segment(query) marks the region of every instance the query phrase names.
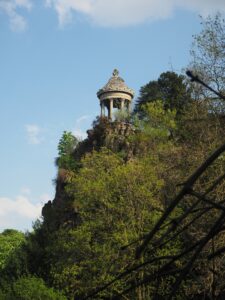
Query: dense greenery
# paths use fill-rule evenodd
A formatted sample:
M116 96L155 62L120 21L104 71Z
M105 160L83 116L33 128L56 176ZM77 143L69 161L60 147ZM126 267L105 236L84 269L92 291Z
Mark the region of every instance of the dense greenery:
M4 292L4 291L0 292L0 299L3 300L10 300L14 299L21 300L32 300L30 299L37 300L43 299L50 300L66 300L66 298L58 292L55 291L51 288L47 287L42 279L36 277L32 277L28 276L30 277L22 277L15 281L9 289L9 290Z
M97 289L112 281L110 286L99 293L96 299L108 299L145 278L153 276L150 282L130 290L122 299L165 299L174 284L175 276L171 275L157 278L152 275L164 262L160 260L156 261L155 257L167 257L185 251L191 241L197 241L210 227L218 211L214 209L206 216L190 226L186 232L177 236L173 241L159 247L153 252L155 244L149 244L138 263L142 263L149 260L153 263L144 265L140 272L132 272L127 276L116 278L134 266L135 250L162 215L185 180L220 143L224 132L224 119L220 111L212 111L211 99L204 98L195 90L195 86L190 87L183 76L170 71L161 74L157 81L151 81L141 88L134 115L128 116L118 115L115 122L111 123L106 119L96 119L87 139L81 143L69 132L64 132L58 146L56 189L55 199L44 206L42 211L43 219L35 223L32 232L24 234L13 230L6 230L0 234L0 300L25 299L82 299ZM176 295L174 299L212 299L212 294L221 300L225 295L224 287L225 271L224 254L213 261L213 267L217 273L212 275L212 264L205 259L210 252L211 245L207 244L201 257L197 260L191 272ZM224 172L225 160L222 155L218 161L196 184L199 191L207 189L214 180ZM188 207L187 202L193 203L190 196L185 203L177 206L172 215L170 221L176 220ZM224 185L219 185L210 194L211 198L224 199ZM180 257L166 271L185 266L184 260ZM218 238L213 241L215 247L224 244L225 237L222 231ZM167 223L161 232L156 235L156 243L168 229ZM219 20L217 16L215 20L218 27ZM198 40L205 39L203 34ZM197 209L192 215L198 214Z
M24 242L25 238L24 234L15 230L11 230L7 229L9 230L4 230L0 235L0 270L4 269L7 264L10 257L13 253L15 249L16 249Z
M182 113L186 108L188 104L191 100L191 92L190 88L185 80L185 76L176 74L175 72L168 71L161 74L157 80L150 81L149 83L140 88L140 94L136 103L135 112L143 113L142 106L147 103L156 101L157 100L162 100L165 109L176 109L178 114Z
M59 155L56 161L58 167L67 169L76 167L73 164L75 163L72 157L72 154L78 143L78 139L77 138L73 136L71 132L64 131L62 136L59 142L58 147L58 155Z
M59 162L62 156L66 164L59 166L59 170L63 168L63 177L59 171L58 186L63 182L63 189L57 194L53 203L48 203L43 210L44 222L37 222L34 227L34 232L30 233L25 237L21 233L10 231L3 232L1 237L5 244L4 249L12 249L11 254L6 250L2 272L2 298L6 300L9 294L12 299L19 299L21 290L26 290L27 299L36 299L33 295L39 295L33 286L39 286L40 299L64 299L61 295L46 286L46 284L65 295L67 299L80 299L94 290L112 280L132 265L138 239L149 231L162 214L170 199L175 193L178 188L177 183L184 181L186 177L219 143L222 130L220 118L209 113L207 102L193 102L188 105L186 110L178 120L176 116L176 110L165 109L163 101L149 102L143 106L144 118L135 117L132 124L136 131L125 137L127 146L122 150L128 152L132 149L132 156L126 161L126 154L113 145L123 137L116 139L113 133L106 136L105 145L95 150L89 151L80 159L76 158L77 145L73 152L64 150L72 140L72 145L67 148L74 147L73 139L67 139L68 135L64 133L60 143ZM150 299L154 296L165 297L174 281L174 277L169 277L158 282L153 280L146 286L130 291L129 299ZM143 269L141 273L121 279L113 284L98 296L108 298L124 289L128 285L129 280L139 280L145 276L152 274L159 264L151 264ZM184 236L157 251L157 255L172 255L180 251L189 240ZM191 282L186 282L183 287L189 296L197 293L201 294L202 284L198 286L193 277ZM189 235L194 239L199 234L204 234L204 224L199 224L199 228L193 228ZM17 266L19 272L15 273L5 261L9 259L10 255L10 264ZM107 130L108 123L99 121L96 125L98 133L101 125ZM205 283L203 293L211 288L205 282L206 278L201 275L200 280ZM142 259L147 259L151 257L151 245ZM178 216L185 207L177 207L176 213ZM202 265L203 275L207 276L207 267ZM177 295L177 299L182 299L182 293ZM113 144L108 140L113 139ZM7 246L9 240L11 246Z

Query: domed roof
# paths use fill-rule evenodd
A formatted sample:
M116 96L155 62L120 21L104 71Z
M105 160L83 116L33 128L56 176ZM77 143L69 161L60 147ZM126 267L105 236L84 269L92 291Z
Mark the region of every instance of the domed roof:
M131 89L127 87L124 80L120 77L119 76L119 71L116 69L115 69L112 74L112 76L109 80L107 84L101 89L97 92L97 96L100 97L103 93L112 92L119 92L126 93L132 96L133 98L134 94L134 90Z

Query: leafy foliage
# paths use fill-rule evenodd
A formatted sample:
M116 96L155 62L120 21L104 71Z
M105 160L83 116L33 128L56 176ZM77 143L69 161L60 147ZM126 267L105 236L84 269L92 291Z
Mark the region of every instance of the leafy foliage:
M74 199L74 205L78 210L82 221L79 226L68 231L62 229L56 233L48 251L54 251L51 272L53 283L56 287L65 291L68 297L79 297L85 295L96 287L101 285L113 279L118 273L123 271L132 261L132 253L135 247L131 247L126 251L121 251L121 247L134 241L144 234L146 228L151 228L161 214L163 207L158 196L164 182L157 175L157 165L154 157L146 157L139 161L135 160L126 165L120 157L104 148L99 152L88 154L82 161L82 168L70 178L67 188L68 192ZM125 285L127 281L120 281L113 285L112 289L102 294L108 297L114 292L119 292ZM176 251L176 245L170 245L170 251ZM151 293L150 289L145 291L146 295ZM63 259L59 258L63 252Z
M178 114L182 113L185 109L187 105L191 100L191 91L187 84L183 75L179 75L174 72L167 71L161 74L158 80L151 81L140 89L140 94L137 101L135 108L135 112L143 113L143 105L147 103L156 101L161 100L165 109L176 110Z
M62 136L59 142L58 147L58 153L59 157L57 159L57 164L59 168L69 169L73 168L76 164L76 163L72 155L72 154L78 143L78 139L77 138L73 136L71 132L64 131Z
M115 278L118 273L122 272L133 263L133 253L136 246L135 242L140 236L144 235L146 230L152 227L163 212L164 206L161 192L166 185L163 176L166 167L162 160L163 156L169 155L176 149L171 140L171 131L176 129L175 111L165 110L161 101L146 104L145 110L146 118L136 123L136 135L126 137L130 144L140 149L145 148L146 151L140 151L140 157L137 150L136 156L127 162L121 157L121 153L116 151L112 152L109 148L101 147L96 151L88 152L80 161L80 168L69 169L65 181L65 200L70 210L78 211L79 219L75 226L68 227L64 222L60 228L51 229L51 234L49 234L50 213L46 217L46 213L42 230L37 230L36 237L42 232L46 238L46 243L38 241L38 245L44 246L43 261L38 263L41 268L49 271L43 276L56 288L64 291L68 298L79 297L86 295L94 289ZM114 292L120 292L126 285L127 279L116 282L109 290L104 292L102 296L110 297ZM140 289L131 294L131 297L148 297L154 292L154 284L148 288ZM161 249L158 253L176 252L180 245L180 240L177 244L169 245L169 249ZM166 288L159 293L163 295L172 278L166 282L160 282ZM146 269L141 276L151 273L156 266ZM123 246L134 242L134 245L122 251ZM49 207L50 211L54 211L55 207ZM59 209L63 211L63 207L60 203ZM53 213L53 218L57 217Z
M208 84L212 86L216 90L224 94L225 90L225 25L225 21L223 17L220 13L217 13L215 17L209 16L206 18L201 18L202 29L200 33L194 36L194 40L191 51L192 60L190 64L189 68ZM195 94L202 99L210 98L211 107L211 111L215 111L217 113L224 113L224 103L217 97L204 87L195 85Z
M0 235L0 271L4 269L7 264L10 257L15 250L25 241L25 237L23 233L16 230L9 229L5 229Z
M28 274L27 255L25 250L26 242L25 236L22 232L16 231L18 230L7 229L0 234L0 256L1 260L0 277L0 289L8 286L7 282L15 280L24 274Z
M213 85L216 90L223 92L225 87L225 48L225 21L219 12L215 17L208 16L207 18L201 18L202 29L200 33L194 36L194 40L191 52L193 61L192 60L192 65L195 71L200 72L201 77L209 83Z
M6 292L7 293L2 292L2 295L0 294L2 300L10 300L14 299L21 300L38 300L42 299L51 300L66 300L66 299L63 295L58 292L55 291L51 288L47 287L42 279L35 277L21 277L21 278L14 282L10 291Z
M115 121L122 122L129 122L130 118L130 113L126 110L120 111L122 110L119 110L115 112L114 115Z

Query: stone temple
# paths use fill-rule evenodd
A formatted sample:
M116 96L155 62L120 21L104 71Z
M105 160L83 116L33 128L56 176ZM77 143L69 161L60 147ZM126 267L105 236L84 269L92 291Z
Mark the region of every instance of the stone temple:
M97 95L100 101L101 111L101 117L106 117L110 120L114 119L113 118L113 113L114 109L118 109L117 110L130 112L132 100L134 96L134 91L128 87L127 86L124 81L120 76L119 78L119 72L116 68L113 72L112 76L109 80L107 84L97 92ZM105 108L107 108L108 113L107 117L105 114Z

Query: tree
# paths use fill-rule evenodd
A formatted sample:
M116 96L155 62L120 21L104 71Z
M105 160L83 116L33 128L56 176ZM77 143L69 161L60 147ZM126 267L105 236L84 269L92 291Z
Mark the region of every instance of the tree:
M82 221L80 225L70 230L60 229L54 236L48 251L54 253L51 257L51 268L50 273L54 286L65 291L69 299L73 297L81 297L88 294L96 288L113 279L120 272L124 271L133 261L133 255L136 244L122 251L122 246L132 243L145 233L146 228L151 228L161 214L163 208L159 192L164 183L158 176L159 164L155 157L150 156L125 164L119 156L104 148L99 152L94 152L87 155L82 161L82 168L70 178L70 182L67 187L68 191L74 199L73 205L77 207ZM142 289L137 289L130 297L138 300L147 299L152 293L153 286ZM120 292L126 285L126 280L119 280L108 290L101 294L108 298L115 292ZM180 243L171 245L166 249L159 249L159 253L175 252ZM151 273L155 266L145 270L136 279L140 278L145 274Z
M80 222L76 227L70 228L62 226L57 231L53 232L49 238L45 256L49 264L47 277L53 286L59 290L63 290L69 299L83 297L98 287L103 285L116 277L118 273L122 272L134 262L134 251L137 245L135 241L145 234L146 230L152 227L163 211L162 191L165 185L163 174L167 172L162 158L175 151L171 141L171 131L175 129L175 111L165 110L161 101L146 104L145 111L145 118L136 124L136 137L128 137L130 145L134 144L141 149L146 148L146 151L136 152L136 156L131 160L127 162L118 153L103 147L97 151L88 152L81 160L81 167L68 173L66 184L67 199L70 203L71 209L75 209L79 213ZM154 265L145 269L141 274L130 276L113 284L110 289L100 295L108 298L114 293L120 292L126 285L128 279L139 280L146 274L150 274L158 266ZM156 283L152 282L150 286L137 289L129 295L131 299L148 299L155 291ZM179 241L165 248L159 249L159 253L175 253L180 246ZM159 287L162 283L165 289L158 290L159 295L164 295L171 279L164 282L159 282ZM121 250L123 246L132 243L134 243L124 251Z
M194 36L194 39L191 51L191 55L192 59L189 68L193 70L196 74L208 84L212 86L216 90L222 93L225 93L225 21L219 12L215 17L208 16L207 18L201 18L202 29L200 33ZM196 87L197 91L203 99L209 98L215 102L213 106L218 112L221 108L221 101L213 94L208 90L203 87Z
M5 229L0 235L0 293L11 289L11 283L15 280L24 275L28 273L27 258L27 254L25 250L25 246L26 242L25 235L21 232L11 229Z
M6 229L0 236L0 287L6 283L4 282L10 279L16 279L22 275L28 273L27 264L27 256L25 248L26 242L25 235L21 232L11 229Z
M17 248L21 246L21 244L25 241L25 237L23 233L16 230L10 229L5 229L0 235L0 271L4 269L8 262L8 260L13 253Z
M75 161L72 155L72 154L74 150L78 144L79 141L78 140L71 132L64 131L62 136L59 142L58 147L58 156L57 161L56 161L59 168L62 168L69 169L73 167L75 163Z
M56 291L51 288L47 287L43 280L40 278L29 276L31 277L22 277L20 278L12 284L11 290L10 290L6 292L2 292L0 295L2 297L1 300L10 300L14 299L21 300L38 300L42 299L51 300L66 300L66 299L63 295Z
M137 101L135 108L135 112L142 113L143 115L143 110L142 106L147 103L152 102L159 100L163 101L164 109L172 109L170 110L176 109L177 113L179 114L183 112L187 105L191 100L191 91L183 75L179 75L174 72L168 71L161 74L157 81L152 81L140 88L140 94Z

